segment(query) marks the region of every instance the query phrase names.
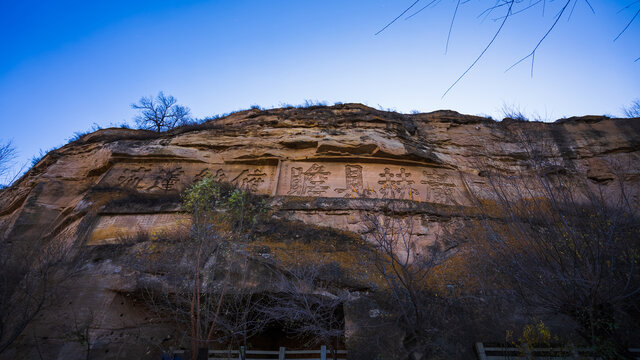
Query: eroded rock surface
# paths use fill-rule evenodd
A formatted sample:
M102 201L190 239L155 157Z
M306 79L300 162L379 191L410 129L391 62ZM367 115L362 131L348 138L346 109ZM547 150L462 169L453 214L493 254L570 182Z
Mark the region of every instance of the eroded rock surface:
M570 118L553 123L501 122L447 111L410 115L379 111L356 103L336 106L242 111L208 123L159 134L142 130L108 129L97 131L51 152L10 188L0 191L0 237L16 243L69 248L69 252L89 254L81 274L65 294L65 302L82 312L65 317L92 318L93 358L143 357L154 352L153 345L171 336L155 328L142 331L146 320L126 295L134 291L145 271L124 266L121 253L107 250L142 233L160 232L190 221L181 209L180 191L208 175L268 197L277 217L359 233L365 231L360 218L380 204L379 200L398 199L410 202L406 210L418 216L416 242L430 243L444 228L454 229L466 220L459 215L479 198L490 197L491 190L485 175L490 170L506 176L530 171L525 160L532 145L557 166L548 172L570 171L585 174L590 183L616 188L622 178L632 200L637 202L640 177L640 122L636 119L610 119L602 117ZM71 346L63 331L54 329L57 317L72 307L57 305L55 312L44 312L8 355L36 358L39 350L47 353L46 358L72 359L85 357L77 344ZM34 334L47 338L40 349L34 345Z

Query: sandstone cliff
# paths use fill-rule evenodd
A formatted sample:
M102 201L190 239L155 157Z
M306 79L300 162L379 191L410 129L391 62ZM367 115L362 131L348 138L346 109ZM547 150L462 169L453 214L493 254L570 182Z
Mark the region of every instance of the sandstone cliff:
M337 106L243 111L207 123L177 129L164 133L112 128L96 131L47 154L13 186L0 191L0 239L31 246L64 248L69 254L84 254L85 262L63 300L74 306L57 306L57 316L67 310L67 319L88 314L73 315L71 309L92 309L94 339L97 358L116 358L124 353L142 355L151 348L144 344L162 341L165 335L159 327L147 327L145 315L128 294L133 293L146 272L121 261L124 253L113 246L142 232L157 233L189 220L181 209L180 192L207 175L269 197L276 218L362 233L361 215L379 204L376 199L405 200L409 210L422 218L417 230L417 242L429 243L445 229L454 229L466 220L461 213L472 208L475 200L491 193L484 172L491 170L506 176L529 172L524 160L527 149L518 133L536 134L530 140L560 167L548 171L568 169L585 175L591 183L609 187L620 186L614 179L621 178L637 203L640 177L640 122L636 119L610 119L603 117L568 118L551 123L534 123L506 120L501 122L447 111L410 115L379 111L356 103ZM56 315L46 311L20 340L27 345L15 347L10 356L36 357L34 339L39 338L48 358L79 358L77 344L66 343L55 327ZM116 344L139 344L122 351ZM147 343L136 339L146 337Z

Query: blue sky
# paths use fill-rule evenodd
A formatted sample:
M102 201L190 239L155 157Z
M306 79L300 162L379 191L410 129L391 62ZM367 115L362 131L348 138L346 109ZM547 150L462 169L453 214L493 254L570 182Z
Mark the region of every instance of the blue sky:
M445 47L456 0L442 0L408 20L402 18L379 35L373 35L415 0L378 1L247 1L150 0L146 1L24 1L0 2L0 143L12 139L19 153L18 166L43 150L64 144L77 131L88 130L94 123L104 127L132 120L134 113L129 104L163 90L191 108L193 116L201 117L243 109L255 104L265 107L302 103L307 99L329 102L361 102L373 107L391 108L401 112L450 109L469 114L487 114L499 118L503 103L550 120L572 115L599 114L623 115L621 109L640 95L640 49L640 18L616 41L612 41L640 7L640 2L624 10L633 0L609 1L591 0L595 15L584 0L577 0L568 19L569 9L536 53L533 78L528 60L505 73L506 69L529 53L554 20L564 1L547 1L543 14L542 3L510 18L486 55L444 98L443 93L478 56L500 24L504 9L498 9L485 18L477 16L494 1L471 1L459 6L446 54ZM423 0L414 7L418 9L430 2Z

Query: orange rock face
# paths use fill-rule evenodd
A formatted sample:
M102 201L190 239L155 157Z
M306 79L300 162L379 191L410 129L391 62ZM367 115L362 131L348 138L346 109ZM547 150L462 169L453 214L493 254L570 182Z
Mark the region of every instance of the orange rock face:
M476 198L490 198L491 189L482 171L491 170L503 176L527 174L527 148L516 134L530 134L529 142L543 151L541 155L559 165L554 171L570 170L584 175L590 183L613 188L620 185L613 178L623 179L633 200L637 202L640 177L640 122L636 119L610 119L602 117L572 118L551 123L503 122L447 111L410 115L379 111L356 103L336 106L243 111L200 125L176 129L166 133L121 129L100 130L51 152L11 187L0 191L0 238L40 246L60 244L71 249L88 249L116 243L140 231L159 232L190 220L181 210L179 193L203 177L210 176L256 193L270 196L278 217L363 233L360 217L377 204L372 199L399 199L420 204L416 226L417 241L429 243L444 228L458 226L463 220L455 214L473 205ZM90 287L92 296L84 299L87 306L105 303L100 309L105 319L119 316L113 291L135 287L133 271L102 263L87 273L87 279L105 271L99 282L79 284L71 293L82 294Z

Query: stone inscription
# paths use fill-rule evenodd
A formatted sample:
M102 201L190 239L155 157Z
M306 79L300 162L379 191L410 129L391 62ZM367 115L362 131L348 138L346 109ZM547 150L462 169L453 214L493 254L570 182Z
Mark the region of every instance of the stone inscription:
M205 168L195 175L193 179L193 184L202 180L206 177L211 177L216 180L219 181L227 181L227 177L223 169L217 169L216 171L212 172L209 168Z
M434 169L422 170L423 177L420 183L426 185L425 200L434 202L440 199L453 199L454 191L456 185L447 181L447 176L444 174L436 172Z
M418 200L419 196L419 192L413 185L416 181L408 179L412 176L412 172L407 172L405 168L401 168L396 172L392 172L389 168L385 168L383 173L378 174L382 178L378 182L381 187L379 191L383 199L403 199Z
M282 166L277 195L326 197L363 198L398 199L453 204L467 201L457 173L446 169L412 166L376 164L361 164L317 162L285 162Z
M239 188L253 192L260 192L261 188L261 184L265 183L265 178L269 175L259 168L253 169L243 169L235 176L228 176L224 170L220 168L213 170L206 168L193 177L193 183L200 181L206 177L210 177L217 181L228 182Z
M291 177L290 182L291 186L287 195L310 196L322 197L330 187L326 183L331 172L325 170L325 166L313 163L305 172L303 167L295 167L291 168Z
M254 192L258 192L261 184L265 182L266 173L262 172L262 170L258 168L253 170L245 169L240 172L240 174L233 178L230 182L236 186L236 187Z
M363 197L367 198L371 197L375 197L375 190L369 188L365 188L363 178L363 167L360 165L345 165L345 183L346 187L342 188L335 188L334 191L339 194L346 194L343 196L347 198L352 197Z
M132 166L125 164L120 164L112 169L100 183L110 187L118 187L145 193L157 193L180 192L208 176L218 181L224 181L232 183L236 187L257 193L268 194L275 185L275 166L228 165L223 164L204 167L191 164L161 163L157 165Z
M117 179L119 186L125 188L132 190L138 190L140 183L151 169L144 167L139 167L134 169L124 169L121 174Z
M259 194L290 196L398 199L426 202L453 204L463 204L469 201L458 173L452 170L422 166L361 163L295 161L284 161L276 165L211 164L207 165L184 163L163 163L136 165L119 164L112 169L102 181L112 187L119 187L145 193L160 193L179 192L208 176L220 181L231 182L234 186Z
M161 168L156 174L154 178L153 183L147 190L159 189L165 192L169 191L175 188L176 184L180 182L181 177L184 173L181 167L176 167L172 168Z

